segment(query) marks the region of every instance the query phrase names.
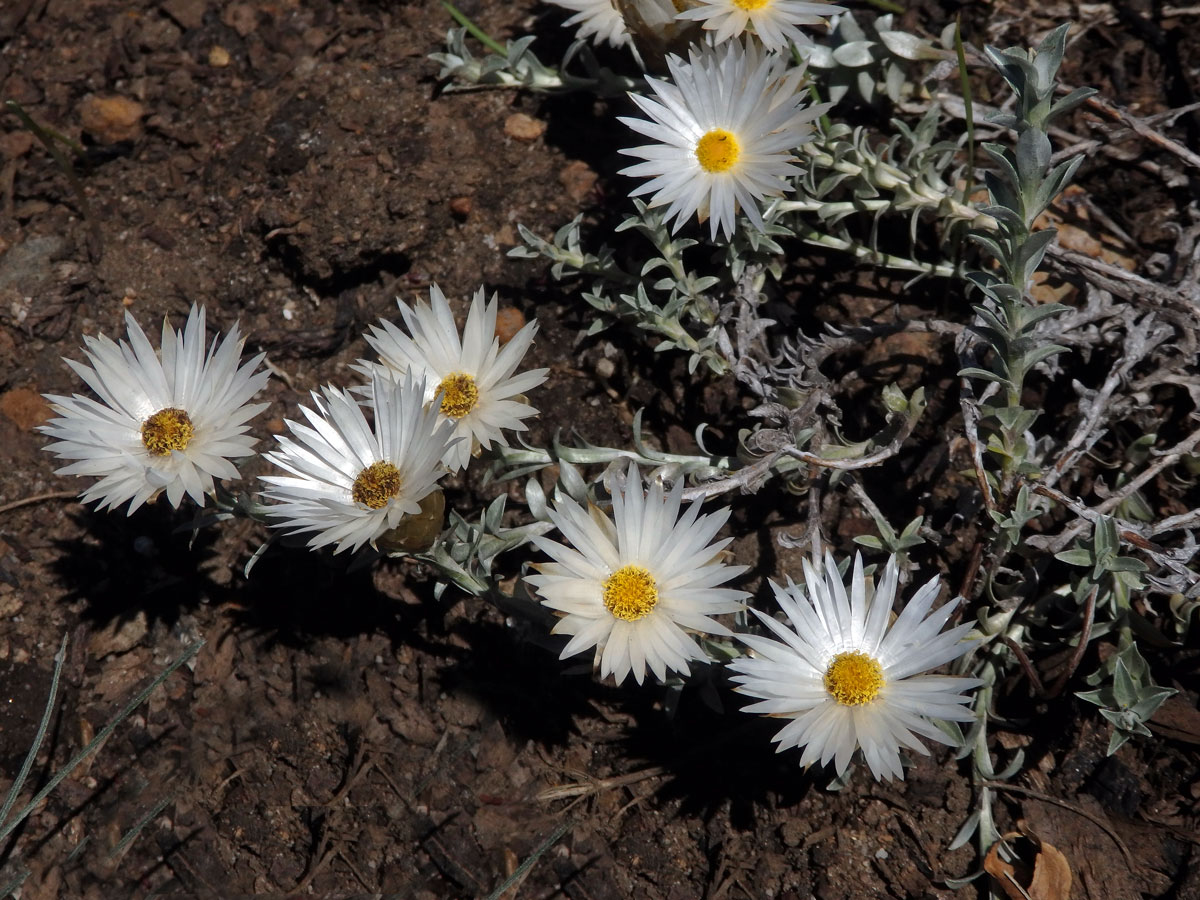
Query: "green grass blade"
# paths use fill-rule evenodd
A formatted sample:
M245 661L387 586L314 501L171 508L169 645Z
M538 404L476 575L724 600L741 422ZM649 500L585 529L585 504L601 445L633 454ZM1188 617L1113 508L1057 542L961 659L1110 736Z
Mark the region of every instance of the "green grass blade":
M453 18L474 37L494 52L502 56L507 56L507 48L492 38L455 6L446 0L441 4Z
M537 847L525 861L521 863L513 873L498 887L488 896L487 900L498 900L506 891L523 878L542 855L558 842L573 824L568 821L559 825L542 844Z
M969 199L974 189L975 146L972 96L966 61L964 44L962 40L961 15L956 18L955 33L955 47L959 69L961 93L963 97L968 149L968 161L965 174L965 184L963 194L963 203L969 205Z
M56 662L46 703L37 732L19 771L0 810L0 825L6 823L13 805L23 786L43 741L54 711L58 688L62 669L65 663L65 653L69 637L64 633L58 652L55 657Z
M108 854L107 859L112 860L124 851L127 846L133 842L143 829L175 799L174 794L171 794L156 803L153 808L134 824Z
M24 882L29 877L31 873L29 869L23 869L8 882L0 888L0 900L11 896Z
M16 815L11 822L6 822L0 830L0 841L4 840L62 780L90 754L107 739L109 735L169 677L173 672L193 658L204 645L206 641L201 640L188 647L181 656L160 673L148 686L135 697L100 730L92 740L58 771L50 780Z

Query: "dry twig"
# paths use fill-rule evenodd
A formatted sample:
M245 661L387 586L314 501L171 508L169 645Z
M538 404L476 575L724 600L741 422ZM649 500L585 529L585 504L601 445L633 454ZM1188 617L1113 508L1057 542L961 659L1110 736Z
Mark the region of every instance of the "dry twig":
M58 499L71 499L79 497L78 491L70 490L68 491L60 491L50 492L32 496L8 503L0 506L0 514L6 513L20 508L49 500Z

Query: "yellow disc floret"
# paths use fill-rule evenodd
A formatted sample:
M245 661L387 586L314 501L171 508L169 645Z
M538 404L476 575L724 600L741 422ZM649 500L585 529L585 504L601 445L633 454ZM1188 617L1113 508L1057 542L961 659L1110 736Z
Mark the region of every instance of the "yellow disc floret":
M634 565L625 565L604 580L602 597L605 608L616 618L630 622L636 621L648 615L655 607L658 601L658 590L654 579L645 568Z
M747 12L752 12L763 8L771 4L772 0L732 0L733 5Z
M479 391L474 379L471 375L460 372L455 372L446 376L437 387L436 392L443 394L443 398L440 409L443 414L454 419L459 419L468 414L477 404L479 397Z
M184 410L176 408L165 408L148 417L141 425L141 439L144 446L150 454L157 456L165 456L174 450L184 451L194 436L194 427L188 415Z
M724 173L735 165L740 154L740 147L736 137L730 132L718 128L707 132L697 142L694 153L701 168L708 173Z
M361 472L355 480L351 491L354 502L362 504L373 510L382 508L401 491L402 481L399 471L392 463L385 461L376 461Z
M858 706L871 702L878 696L884 685L883 669L879 662L867 654L856 651L839 653L833 658L824 675L824 687L839 704L846 706Z

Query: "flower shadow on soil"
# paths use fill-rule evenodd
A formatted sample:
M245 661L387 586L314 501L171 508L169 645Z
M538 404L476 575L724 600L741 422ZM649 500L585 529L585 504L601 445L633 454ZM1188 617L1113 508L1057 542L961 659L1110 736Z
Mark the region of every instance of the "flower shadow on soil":
M152 504L128 516L84 507L70 516L80 536L55 540L54 571L66 589L63 600L67 604L86 601L81 617L100 628L114 621L124 621L144 610L150 620L175 625L181 616L221 590L201 573L201 564L214 556L215 532L200 532L189 548L189 533L173 533L181 521L175 511L164 505Z
M150 622L176 627L182 615L195 612L200 605L228 606L235 628L268 636L268 644L277 642L293 648L307 646L317 637L347 638L381 632L393 642L412 642L425 628L417 626L431 614L426 607L400 604L374 587L369 566L352 566L350 556L310 552L301 548L271 547L261 556L248 579L241 576L247 553L225 543L220 528L190 532L188 518L162 505L143 508L130 517L85 509L73 516L82 538L58 539L55 572L68 589L63 600L68 603L86 601L80 616L98 629L144 612Z
M696 816L707 820L726 807L733 828L751 830L756 827L755 807L788 807L799 803L813 789L826 783L830 776L818 767L807 773L798 767L796 752L777 754L770 737L782 726L779 721L744 715L739 710L744 701L724 688L718 688L723 712L713 709L700 698L697 690L690 686L685 689L673 716L668 716L648 693L640 704L626 696L622 701L635 717L637 725L620 743L622 756L665 768L670 775L658 790L660 801L678 801L681 815Z
M605 777L659 767L666 770L666 780L659 789L660 799L680 801L683 814L709 817L728 804L735 827L753 828L755 805L790 806L800 802L812 787L829 781L829 775L819 769L808 775L797 767L795 754L776 755L770 739L780 723L738 713L739 700L718 686L724 713L713 709L700 697L705 674L719 675L696 666L697 681L685 687L673 715L662 708L666 693L650 676L642 687L631 681L620 687L596 681L590 673L570 674L564 671L579 660L558 661L556 648L533 646L526 652L515 646L511 630L485 623L459 624L454 631L472 648L440 673L440 685L444 691L472 693L503 725L507 735L518 744L531 740L543 746L566 745L574 734L595 747L611 746L612 752L596 758L601 765L611 762L620 768ZM612 723L629 719L633 724L614 733Z

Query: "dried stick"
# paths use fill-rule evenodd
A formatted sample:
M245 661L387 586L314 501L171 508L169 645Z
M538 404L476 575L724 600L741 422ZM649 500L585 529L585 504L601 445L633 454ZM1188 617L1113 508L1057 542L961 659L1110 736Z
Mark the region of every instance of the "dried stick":
M1045 696L1046 692L1041 680L1028 656L1016 641L1007 636L1003 636L1002 641L1014 655L1032 686L1037 695Z
M1096 512L1102 515L1108 514L1122 502L1165 469L1176 464L1186 455L1191 454L1200 443L1200 430L1198 430L1166 452L1157 460L1119 489L1115 491L1096 508Z
M1127 329L1126 352L1118 365L1113 368L1098 391L1084 403L1080 403L1081 408L1086 408L1086 412L1075 431L1064 447L1057 461L1041 483L1052 487L1099 438L1103 432L1102 423L1111 397L1133 366L1144 358L1149 349L1147 338L1151 322L1144 320Z
M45 493L28 497L0 506L0 514L6 513L25 506L42 502L47 500L60 499L70 499L78 497L78 492L73 490L67 491L58 491Z
M1133 116L1126 111L1110 103L1098 95L1094 95L1085 101L1088 107L1115 121L1121 122L1149 142L1175 155L1192 167L1200 169L1200 156L1187 148L1154 130L1143 120Z
M1089 643L1091 630L1094 620L1096 601L1098 595L1099 585L1094 585L1085 602L1083 621L1078 644L1067 666L1046 695L1050 699L1057 697L1062 691L1071 675L1076 671Z
M978 432L979 415L974 393L967 378L961 378L960 407L962 411L964 424L964 432L970 447L973 466L985 508L992 512L997 508L983 462L983 454Z
M1170 517L1150 525L1149 536L1155 536L1173 531L1184 530L1200 526L1200 509L1195 509L1186 513Z
M536 796L537 801L544 802L594 795L605 791L638 783L644 780L665 775L668 770L664 767L652 767L632 773L605 778L597 778L579 770L569 769L565 771L579 780L574 784L552 786L541 791Z
M685 489L682 493L683 502L714 497L740 488L744 493L751 493L759 487L760 483L771 476L771 468L783 452L777 450L744 467L733 472L727 477Z
M1200 442L1200 429L1160 456L1157 460L1094 508L1088 506L1045 484L1037 482L1028 482L1031 490L1065 506L1077 515L1080 519L1046 544L1046 549L1052 553L1061 551L1090 524L1107 515L1137 490L1167 468L1178 463L1184 456L1192 452ZM1148 530L1142 525L1118 520L1118 527L1140 537Z
M1132 299L1142 302L1146 301L1184 313L1190 317L1193 323L1200 321L1200 316L1195 303L1182 293L1169 287L1161 285L1133 272L1074 251L1067 250L1055 244L1050 244L1047 249L1047 256L1057 261L1069 264L1097 277L1101 286L1127 299Z

